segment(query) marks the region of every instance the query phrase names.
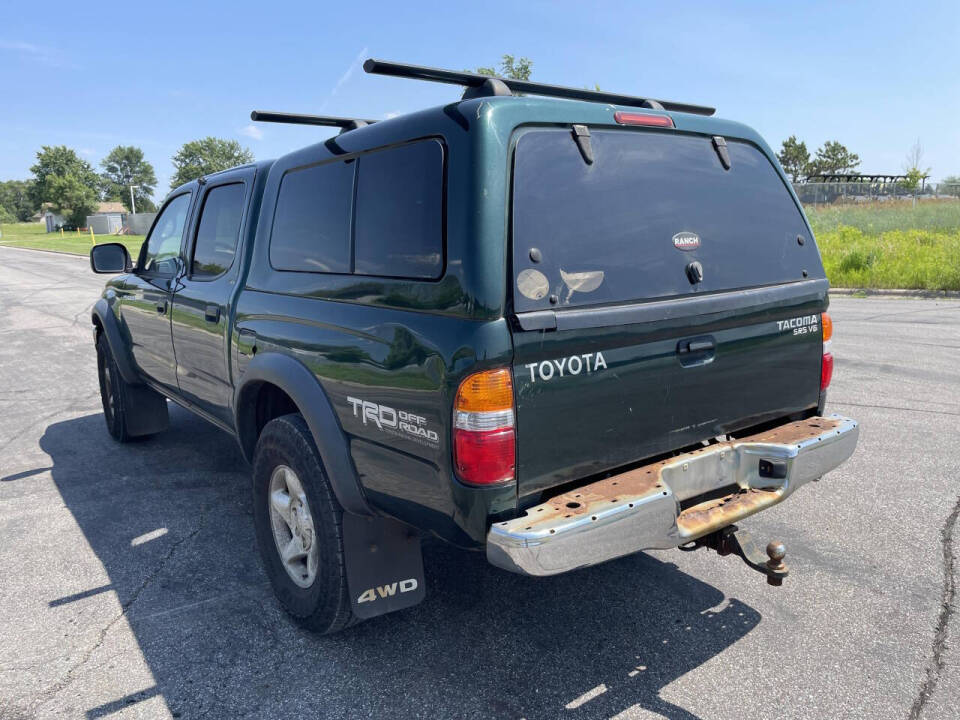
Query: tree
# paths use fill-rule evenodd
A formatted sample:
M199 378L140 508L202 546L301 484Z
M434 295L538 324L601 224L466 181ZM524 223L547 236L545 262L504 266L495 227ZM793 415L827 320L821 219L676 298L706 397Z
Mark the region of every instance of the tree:
M797 182L808 174L810 162L810 155L804 142L797 140L796 136L792 135L783 142L781 150L777 157L784 171L790 176L792 181Z
M919 188L924 179L930 173L930 168L922 169L923 150L918 137L916 142L911 148L906 157L902 167L906 176L906 180L900 182L900 185L908 191L916 192Z
M38 209L31 196L31 189L32 181L11 180L6 182L0 182L0 208L4 209L7 215L13 218L10 222L27 222Z
M209 137L185 143L171 160L176 170L170 186L175 187L202 176L252 162L254 157L251 151L233 140Z
M57 175L49 176L47 184L47 200L53 208L54 212L63 216L69 223L78 227L85 225L86 217L96 211L99 201L99 193L75 174L69 173L62 176Z
M153 166L145 160L143 151L138 146L120 146L114 147L101 163L103 169L102 178L104 199L120 201L130 211L134 210L131 206L130 185L137 186L134 195L136 208L143 212L150 212L156 210L151 200L157 181Z
M811 163L808 175L853 173L860 162L859 155L850 152L844 145L836 141L826 141L823 146L816 151L815 157Z
M46 202L54 202L51 193L51 185L54 178L63 178L71 177L88 189L99 199L101 188L101 180L88 162L80 158L75 151L65 146L43 146L37 154L37 163L30 168L35 177L29 191L29 196L35 208Z
M489 76L528 81L532 72L532 61L527 57L516 58L512 55L508 54L503 54L499 68L499 71L491 67L477 67L476 73Z

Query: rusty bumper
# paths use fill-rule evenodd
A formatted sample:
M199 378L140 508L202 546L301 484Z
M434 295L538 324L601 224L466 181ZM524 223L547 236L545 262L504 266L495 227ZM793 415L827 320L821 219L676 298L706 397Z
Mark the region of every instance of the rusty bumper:
M797 488L839 466L855 451L860 427L856 421L837 415L788 423L762 433L709 446L574 489L527 510L525 516L492 525L487 536L487 558L492 564L515 572L532 575L553 575L647 549L662 549L680 546L781 502Z

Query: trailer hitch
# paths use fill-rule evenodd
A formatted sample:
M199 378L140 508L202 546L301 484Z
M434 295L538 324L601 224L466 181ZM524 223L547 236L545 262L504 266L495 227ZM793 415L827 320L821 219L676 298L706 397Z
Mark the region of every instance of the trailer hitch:
M771 541L766 548L766 557L751 534L735 525L730 525L695 541L693 545L681 546L682 550L692 550L702 547L713 549L721 556L736 554L750 567L766 575L768 584L780 587L789 572L787 565L783 562L786 552L785 545L779 541Z

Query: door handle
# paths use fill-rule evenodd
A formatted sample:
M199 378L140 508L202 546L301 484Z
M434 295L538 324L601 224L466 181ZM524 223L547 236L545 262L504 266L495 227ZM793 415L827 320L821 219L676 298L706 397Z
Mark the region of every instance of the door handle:
M205 320L209 322L218 322L220 315L220 306L215 304L210 304L205 307Z
M691 340L686 349L691 352L704 352L708 350L712 350L718 345L712 340Z
M677 348L677 352L683 353L702 352L706 352L717 347L717 343L712 340L702 339L704 340L688 340L690 341L680 343L680 347Z
M167 307L167 303L164 299L164 301L156 303L156 309L158 314L162 315L166 313Z

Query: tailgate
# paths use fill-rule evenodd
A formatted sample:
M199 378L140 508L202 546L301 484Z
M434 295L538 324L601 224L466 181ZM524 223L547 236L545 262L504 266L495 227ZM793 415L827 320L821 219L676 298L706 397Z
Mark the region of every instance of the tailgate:
M819 399L822 346L819 316L827 304L827 285L816 248L799 208L765 154L750 144L728 140L730 168L722 163L710 138L667 131L591 129L593 163L587 163L568 129L529 129L519 136L515 153L513 206L514 332L519 494L527 495L763 422L816 408Z

